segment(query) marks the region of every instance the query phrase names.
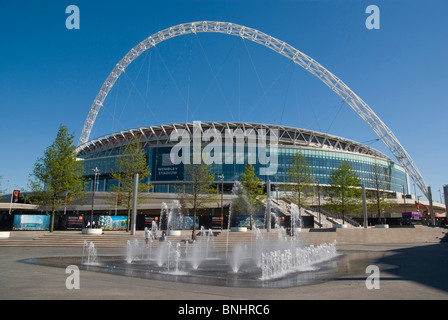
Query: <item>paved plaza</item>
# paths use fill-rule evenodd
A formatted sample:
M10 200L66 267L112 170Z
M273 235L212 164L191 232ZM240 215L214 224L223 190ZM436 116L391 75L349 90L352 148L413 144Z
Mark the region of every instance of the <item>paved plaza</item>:
M51 267L22 262L19 260L46 257L58 257L81 256L82 247L22 246L14 246L0 245L0 300L32 299L49 300L57 299L110 300L116 299L177 300L297 300L360 299L364 300L379 299L409 300L448 299L448 280L446 273L448 262L448 245L443 237L447 229L423 227L419 234L426 233L427 240L411 239L406 243L397 243L393 235L394 232L400 233L399 229L388 229L389 241L386 236L376 243L362 243L359 239L363 230L328 232L307 232L302 234L305 239L308 235L314 242L319 235L323 240L340 237L341 243L337 245L338 251L346 255L369 256L368 260L358 260L361 264L334 278L303 286L283 288L248 288L216 286L144 279L112 274L80 270L80 288L69 290L66 286L67 275L64 268ZM380 289L370 289L366 288L366 280L369 274L365 273L365 268L372 262L380 268ZM100 248L99 255L124 255L125 248ZM350 233L356 234L355 238L358 243L348 243L350 238L346 235Z

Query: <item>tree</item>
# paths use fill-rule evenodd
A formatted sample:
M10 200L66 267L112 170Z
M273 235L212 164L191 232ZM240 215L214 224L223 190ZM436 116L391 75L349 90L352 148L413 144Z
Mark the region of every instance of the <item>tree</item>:
M112 170L111 177L117 181L118 185L111 187L112 191L116 193L117 198L120 197L122 202L122 206L126 208L127 212L127 224L126 231L129 232L130 218L131 210L133 205L134 183L134 178L135 174L139 173L138 190L139 194L148 189L148 184L143 183L149 174L149 170L145 152L138 137L134 136L124 147L121 155L117 157L116 163L115 165L116 169ZM142 201L141 197L138 197L138 202Z
M335 169L330 175L328 193L328 204L325 206L330 210L342 214L343 223L345 223L345 214L359 211L362 204L362 192L359 187L361 180L348 162L342 161L338 168Z
M390 183L387 182L385 178L387 176L387 172L376 162L374 164L373 170L371 174L371 178L373 185L374 190L369 193L372 195L370 202L370 207L376 211L378 219L380 219L382 211L395 205L397 203L394 201L387 201L387 194L384 190L390 189L389 186Z
M315 180L312 175L312 171L309 164L303 155L298 151L291 160L291 168L287 171L288 179L291 184L289 187L291 191L290 195L286 196L288 200L294 203L300 208L306 204L307 197L311 196L310 190Z
M54 220L56 208L64 204L69 193L72 200L84 198L85 179L82 176L84 169L82 162L77 160L75 151L76 147L73 143L74 135L69 133L66 126L60 125L55 141L44 151L44 157L37 160L30 178L31 202L36 203L42 206L51 206L51 212L50 232L54 231Z
M178 188L180 201L182 203L182 207L190 207L193 211L193 233L196 229L195 223L198 210L206 208L208 203L209 204L217 201L216 187L214 183L214 175L211 171L211 166L202 161L200 164L185 164L184 168L185 170L185 176L186 184Z
M253 215L262 205L262 201L264 198L264 189L260 178L255 175L255 167L251 164L247 164L244 168L244 173L240 177L240 182L244 189L242 193L240 193L238 198L236 199L235 204L236 207L241 209L243 207L248 211L250 222L250 228L252 231L253 221Z

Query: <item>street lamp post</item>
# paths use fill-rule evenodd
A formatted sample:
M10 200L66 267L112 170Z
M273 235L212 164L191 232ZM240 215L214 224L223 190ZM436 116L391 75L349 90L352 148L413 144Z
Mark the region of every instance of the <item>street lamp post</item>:
M270 179L268 179L267 182L266 190L267 192L267 211L266 218L267 226L266 224L267 232L269 232L271 231L271 211L270 194Z
M430 215L431 225L434 226L435 226L435 218L433 204L431 188L430 186L426 187L428 188L429 202Z
M318 180L317 182L318 198L318 213L319 221L319 225L320 229L322 227L321 220L321 210L320 193L320 184Z
M11 215L12 208L12 204L13 200L14 190L11 194L10 203L9 211L9 215Z
M94 181L92 197L92 203L90 227L91 229L93 226L93 221L94 205L94 201L95 193L97 182L97 177L99 174L99 169L96 167L97 168L93 169L94 173Z
M133 203L131 222L131 235L135 235L136 231L136 227L137 209L138 187L139 179L139 174L137 173L134 174L133 189L133 200L132 205Z
M447 209L448 206L448 185L444 185L443 187L444 193L444 202Z
M404 186L402 186L403 192L404 206L404 212L406 212L406 197L405 190Z
M222 173L219 177L221 182L221 230L223 230L223 184L224 176Z
M366 185L362 184L362 190L363 208L363 212L364 224L364 228L367 228L368 226L367 212L366 197L366 193L365 186Z

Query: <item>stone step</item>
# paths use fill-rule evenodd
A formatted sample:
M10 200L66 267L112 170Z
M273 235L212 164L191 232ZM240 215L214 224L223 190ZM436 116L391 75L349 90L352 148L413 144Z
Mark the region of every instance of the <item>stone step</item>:
M401 228L379 229L375 228L337 229L305 229L298 233L297 237L305 243L313 244L328 243L336 240L338 244L356 244L429 243L435 243L448 240L447 229L443 227L414 226L416 228ZM0 240L0 247L84 247L84 241L93 242L96 247L126 248L128 240L133 241L145 242L143 231L138 231L135 236L124 232L106 232L101 235L89 235L83 234L79 231L65 231L32 233L17 233L12 230L10 238ZM215 237L197 235L197 241L212 243L214 247L220 248L242 244L250 244L256 242L256 235L252 232L231 232L225 230L221 231L214 231ZM179 236L167 236L167 240L185 246L187 241L191 242L191 232L185 231ZM262 231L263 239L275 240L279 237L276 229L270 232ZM152 245L157 247L161 244L158 240L153 240Z
M13 232L11 237L7 239L0 239L0 246L22 246L37 247L41 246L68 247L78 247L83 246L85 241L94 243L96 247L126 247L128 241L138 241L142 243L145 241L143 232L137 232L136 236L128 233L115 233L111 232L100 235L87 235L80 232L64 231L47 233L34 237L29 237L26 239L15 237ZM217 236L211 237L197 235L197 241L212 243L216 247L221 247L238 243L250 243L255 241L255 236L251 232L243 233L231 233L227 236L227 231L222 232L216 232ZM191 241L191 233L185 232L179 236L167 236L166 240L175 243L180 243L185 245L187 241ZM158 240L153 240L151 245L156 246L161 244Z

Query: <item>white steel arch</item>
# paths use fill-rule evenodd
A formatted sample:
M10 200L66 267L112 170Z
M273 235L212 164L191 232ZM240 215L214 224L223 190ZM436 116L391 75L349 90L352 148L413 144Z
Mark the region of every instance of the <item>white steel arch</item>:
M150 36L131 49L116 65L103 84L92 105L86 120L78 143L78 147L87 142L96 117L108 94L118 78L132 62L144 52L159 43L178 36L206 32L221 33L240 37L262 45L288 58L318 78L345 101L372 129L387 146L415 183L429 200L429 192L424 180L410 156L401 145L393 133L373 111L368 105L337 77L313 59L286 43L255 29L227 22L207 21L180 24L160 31Z

